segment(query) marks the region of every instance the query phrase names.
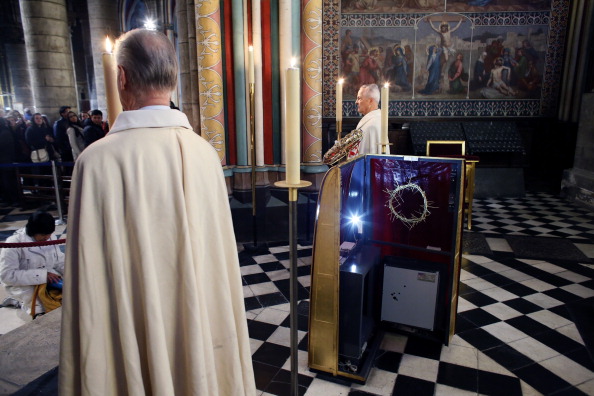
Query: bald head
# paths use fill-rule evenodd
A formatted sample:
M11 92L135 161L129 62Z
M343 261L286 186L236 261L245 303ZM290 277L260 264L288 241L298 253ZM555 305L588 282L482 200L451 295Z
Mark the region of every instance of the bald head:
M149 92L170 93L177 86L177 75L178 69L176 52L169 39L163 33L144 29L135 29L120 36L116 42L115 49L116 64L124 69L129 90L140 94Z

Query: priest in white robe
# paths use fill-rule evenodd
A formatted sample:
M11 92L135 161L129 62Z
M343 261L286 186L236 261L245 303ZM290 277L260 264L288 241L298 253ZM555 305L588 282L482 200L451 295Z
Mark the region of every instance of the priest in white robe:
M359 155L372 154L381 154L381 111L379 107L380 97L380 92L377 84L367 84L361 86L358 92L356 102L358 112L364 115L355 129L361 129L363 133L361 140L358 145L354 146L347 155L347 159L351 159ZM388 145L386 148L386 154L390 154L390 149ZM382 103L382 106L388 106L388 103Z
M226 187L219 159L213 147L193 131L185 115L168 107L171 92L176 85L177 69L175 50L164 34L146 30L134 30L123 35L116 44L116 59L118 67L118 88L124 112L119 115L108 135L87 148L78 159L75 166L70 197L64 284L59 385L59 395L99 395L212 396L252 395L256 393L244 306L241 278Z

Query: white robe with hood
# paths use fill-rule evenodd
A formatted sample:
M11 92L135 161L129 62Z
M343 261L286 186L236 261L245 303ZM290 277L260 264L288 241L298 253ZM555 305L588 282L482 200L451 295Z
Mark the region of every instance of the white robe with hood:
M76 161L70 198L64 285L59 384L60 395L101 395L210 396L255 395L255 388L240 271L226 187L220 161L213 147L193 131L185 115L178 110L135 110L121 113L108 135L87 148Z

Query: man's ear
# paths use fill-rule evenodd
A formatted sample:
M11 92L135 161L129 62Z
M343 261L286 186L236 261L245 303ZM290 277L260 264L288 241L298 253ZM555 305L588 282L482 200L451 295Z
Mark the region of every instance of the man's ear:
M127 85L126 73L124 67L118 64L117 69L117 85L119 92L124 91Z

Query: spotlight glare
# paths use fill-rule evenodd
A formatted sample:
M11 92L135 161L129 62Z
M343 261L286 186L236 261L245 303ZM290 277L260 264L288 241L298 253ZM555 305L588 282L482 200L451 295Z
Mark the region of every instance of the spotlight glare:
M157 30L157 25L155 20L151 19L146 19L144 23L144 28L150 30Z

